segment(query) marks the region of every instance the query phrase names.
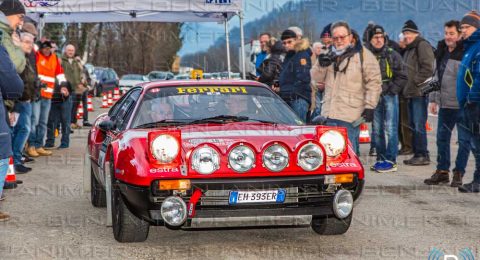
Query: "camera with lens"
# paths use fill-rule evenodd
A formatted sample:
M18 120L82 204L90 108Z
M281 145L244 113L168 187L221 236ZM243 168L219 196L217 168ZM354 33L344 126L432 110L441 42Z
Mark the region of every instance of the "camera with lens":
M427 95L431 93L431 92L440 91L441 87L441 86L440 82L436 79L434 78L430 78L419 86L422 94L425 95Z
M318 59L320 66L324 67L328 67L329 66L334 62L336 58L336 54L335 53L330 51L331 52L320 54L318 57Z

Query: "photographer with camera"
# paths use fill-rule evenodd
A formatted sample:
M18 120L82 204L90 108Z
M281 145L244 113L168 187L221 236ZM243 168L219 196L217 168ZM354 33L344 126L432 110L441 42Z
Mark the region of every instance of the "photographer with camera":
M449 182L450 160L450 150L452 131L456 125L457 127L459 148L457 153L451 186L456 187L462 185L462 180L467 163L470 151L470 135L465 126L465 120L460 110L457 99L456 92L456 80L460 63L463 56L463 43L461 42L460 27L459 21L452 20L444 24L444 40L438 42L437 48L435 52L436 64L436 72L438 80L433 82L424 88L424 93L428 94L428 92L433 91L430 95L429 111L433 114L438 114L438 125L436 138L437 152L438 150L436 170L432 176L423 182L428 185L436 185Z
M331 28L334 44L331 52L319 55L318 63L312 70L313 82L325 82L324 99L322 106L322 117L327 118L327 125L333 126L346 127L348 132L348 136L353 148L358 155L359 153L359 142L360 124L365 121L370 122L373 120L374 110L378 103L381 91L382 81L380 69L379 65L374 55L367 49L362 46L358 34L351 30L350 26L345 21L340 21L333 24Z
M432 47L428 41L421 37L417 25L411 20L409 20L403 25L402 32L405 38L406 50L403 59L407 67L408 82L403 90L403 96L407 99L408 105L408 110L410 126L413 132L413 137L412 144L414 155L411 159L404 160L404 164L414 166L429 165L430 161L428 147L426 128L426 124L428 116L428 98L422 93L421 89L426 80L433 75L435 58Z
M383 27L379 25L374 25L367 34L368 48L376 57L379 63L382 76L382 91L380 99L375 111L373 123L372 136L375 140L373 143L376 153L377 160L372 169L378 172L393 172L397 171L398 140L399 114L399 99L398 95L407 81L407 77L403 62L401 55L392 48L388 46L388 39L385 31Z

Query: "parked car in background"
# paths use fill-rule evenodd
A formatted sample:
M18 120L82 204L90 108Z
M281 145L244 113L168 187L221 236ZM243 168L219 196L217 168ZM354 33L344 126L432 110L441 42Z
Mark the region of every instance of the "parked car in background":
M87 63L87 64L84 65L85 68L87 73L88 73L89 80L88 84L92 87L92 91L93 91L93 87L98 83L98 80L95 73L94 74L95 68L92 64Z
M179 75L175 75L174 78L176 80L188 80L190 79L190 75L188 74L177 74Z
M213 75L210 73L204 73L203 75L203 79L213 79Z
M212 77L212 79L220 79L220 73L214 72L216 73L211 73Z
M231 73L231 79L241 79L241 77L240 73Z
M115 90L113 89L119 86L119 79L117 73L112 68L96 67L95 66L94 73L98 81L93 90L95 96L101 96L103 92L107 92L111 90Z
M128 91L129 90L133 87L141 83L148 82L149 80L147 76L139 74L126 74L121 77L119 82L120 90L124 91Z
M150 81L166 80L170 80L174 78L174 74L172 72L158 71L153 71L149 73L148 72L147 76Z

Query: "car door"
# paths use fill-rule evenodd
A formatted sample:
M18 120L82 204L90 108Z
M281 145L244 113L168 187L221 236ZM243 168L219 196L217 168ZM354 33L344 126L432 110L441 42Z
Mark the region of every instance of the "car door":
M105 185L104 181L105 179L105 166L107 149L112 141L116 140L119 134L125 130L128 123L130 119L132 113L136 105L141 93L142 88L137 88L130 91L123 97L119 100L113 108L112 106L112 112L109 116L109 120L113 122L113 129L106 132L105 137L103 141L99 150L98 163L100 168L99 174L99 178L103 185Z

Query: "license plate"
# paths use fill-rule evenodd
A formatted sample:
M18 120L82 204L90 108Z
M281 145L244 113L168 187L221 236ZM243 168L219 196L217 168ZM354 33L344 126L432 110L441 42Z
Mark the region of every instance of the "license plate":
M229 203L230 205L246 203L263 203L270 202L281 203L285 202L286 192L283 188L278 190L258 191L231 191L229 197Z

